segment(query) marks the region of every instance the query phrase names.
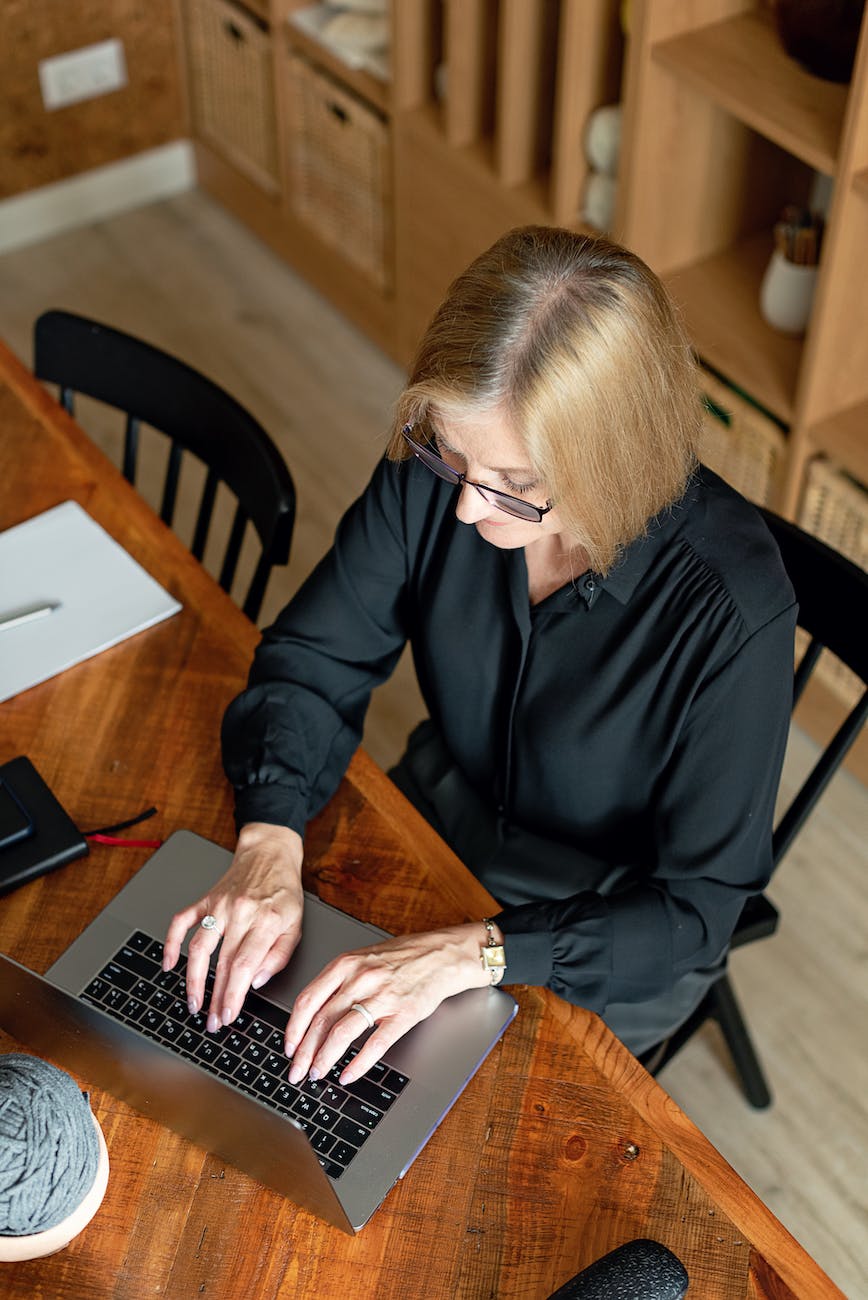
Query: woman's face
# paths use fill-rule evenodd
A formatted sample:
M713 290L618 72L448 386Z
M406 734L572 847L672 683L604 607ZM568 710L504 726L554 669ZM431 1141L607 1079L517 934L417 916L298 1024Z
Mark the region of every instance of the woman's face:
M470 482L459 485L455 516L463 523L474 526L483 539L502 549L522 548L560 533L556 507L545 514L540 522L530 522L513 517L486 501L470 483L477 482L544 508L549 498L547 485L537 477L520 438L502 413L497 410L490 413L474 413L465 417L439 416L433 424L433 436L436 448L444 460L454 469L464 474Z

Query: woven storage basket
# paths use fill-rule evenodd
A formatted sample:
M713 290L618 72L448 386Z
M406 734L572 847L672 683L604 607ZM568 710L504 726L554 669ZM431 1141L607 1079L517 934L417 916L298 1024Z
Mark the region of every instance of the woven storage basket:
M223 156L267 192L276 192L279 181L271 36L242 8L222 0L186 0L187 29L191 71L190 82L191 108L196 131Z
M768 505L772 502L785 449L785 435L779 425L741 394L703 367L700 376L701 387L705 397L705 415L700 453L700 460L757 505Z
M828 460L817 457L810 463L798 523L807 531L815 535L862 567L868 570L868 492L850 479ZM860 679L830 652L824 651L815 670L816 676L845 703L851 706L859 699L864 689ZM806 637L800 632L796 650L801 651L806 643Z
M391 286L390 170L387 126L378 113L298 54L292 54L287 64L293 120L291 155L291 206L301 221L384 291Z

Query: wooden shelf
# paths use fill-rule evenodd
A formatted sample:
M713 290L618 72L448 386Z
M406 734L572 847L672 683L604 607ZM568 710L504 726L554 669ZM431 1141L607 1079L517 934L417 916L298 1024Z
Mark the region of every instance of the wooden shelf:
M825 453L864 485L868 485L868 403L861 403L814 426L809 432L810 445L817 451Z
M364 68L353 67L339 56L334 50L311 34L290 17L284 28L287 40L290 45L333 76L344 86L353 91L369 104L386 116L390 109L391 89L390 82L375 75Z
M760 282L771 252L771 238L765 233L752 237L715 256L682 268L666 277L666 284L684 313L685 323L697 351L710 365L746 391L768 411L786 424L791 423L802 352L802 340L786 336L768 326L761 316L758 305Z
M783 49L771 21L758 13L748 13L660 43L654 48L653 58L737 119L815 169L830 175L835 174L847 99L847 87L825 81L804 71Z

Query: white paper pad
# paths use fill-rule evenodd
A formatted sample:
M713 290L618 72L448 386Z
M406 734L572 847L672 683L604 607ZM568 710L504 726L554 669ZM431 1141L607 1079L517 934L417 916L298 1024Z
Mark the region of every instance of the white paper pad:
M163 620L183 608L76 502L67 501L0 534L0 621L21 608L60 603L52 614L20 626L0 629L0 701L5 700Z

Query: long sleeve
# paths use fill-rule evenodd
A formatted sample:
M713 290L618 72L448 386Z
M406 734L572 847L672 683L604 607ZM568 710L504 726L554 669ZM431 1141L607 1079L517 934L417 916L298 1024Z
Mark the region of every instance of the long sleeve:
M303 834L305 824L333 794L359 741L372 688L390 675L406 641L400 605L406 577L406 556L402 533L401 509L392 468L381 463L368 490L343 517L333 547L263 637L255 655L246 690L230 705L224 720L222 738L224 767L236 793L236 823L258 820L286 825Z

